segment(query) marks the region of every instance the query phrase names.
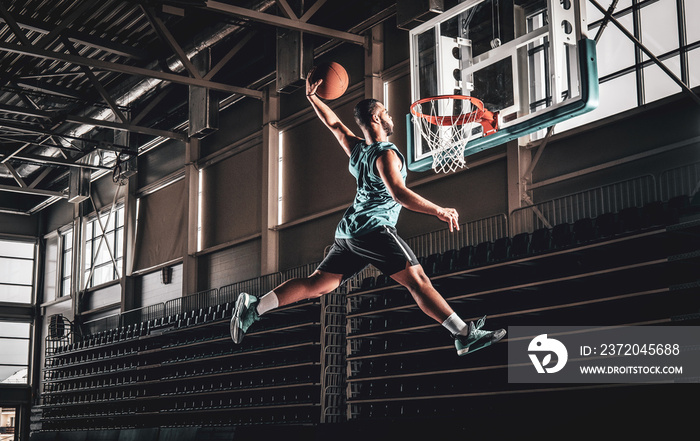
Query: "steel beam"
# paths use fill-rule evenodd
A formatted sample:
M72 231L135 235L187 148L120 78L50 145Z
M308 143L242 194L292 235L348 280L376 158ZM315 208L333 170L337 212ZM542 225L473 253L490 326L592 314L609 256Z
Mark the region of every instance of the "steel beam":
M184 141L186 140L186 135L174 132L127 124L93 119L93 118L82 117L75 115L68 115L64 121L96 126L99 127L132 132Z
M95 170L112 170L112 167L80 163L69 160L48 156L28 154L19 154L13 154L11 159L16 161L42 165L52 165L68 167L85 168ZM4 165L10 167L8 163L4 162Z
M295 20L298 20L298 18L287 1L285 0L276 0L277 3L280 8L284 13L287 18Z
M90 68L86 66L81 66L81 69L91 82L100 95L112 111L115 116L124 123L128 122L127 118L123 114L112 97L102 85ZM78 56L79 53L72 43L63 38L62 42L71 54Z
M139 114L132 118L131 124L137 124L145 117L156 107L157 107L166 96L168 96L172 89L164 89L154 98L145 106L145 108L140 111Z
M45 167L39 175L32 182L29 186L30 189L33 189L37 187L39 183L49 175L52 170L51 168L47 167Z
M49 136L42 141L34 142L36 141L28 141L19 139L15 139L11 136L5 135L0 135L0 141L5 142L21 144L26 144L28 148L28 146L46 147L63 150L67 150L79 152L83 152L82 150L76 147L72 146L68 147L63 145L52 143L46 143L50 138ZM38 134L31 134L30 136L36 137Z
M234 47L220 60L217 63L204 77L205 80L209 80L224 67L226 63L246 45L257 34L254 30L253 32L246 33L242 39L234 45Z
M215 1L206 1L206 9L223 13L259 22L270 25L296 30L333 39L337 39L360 45L365 45L365 39L363 36L305 23L298 20L294 20L248 9Z
M326 3L326 0L316 0L316 2L304 13L300 19L303 23L307 21L319 10L322 5Z
M22 31L17 23L9 12L1 2L0 5L0 17L2 17L6 23L20 42L25 45L31 46L31 43L26 36Z
M60 120L68 122L91 125L98 127L127 131L149 135L174 139L184 141L186 137L184 134L124 123L114 122L75 115L60 115L50 112L38 109L31 109L24 107L9 105L0 105L0 111L51 120ZM0 128L5 124L0 122Z
M136 155L139 153L130 149L130 147L120 145L106 141L67 135L59 133L49 130L32 126L31 127L20 124L10 123L4 121L0 121L0 128L4 128L21 132L48 135L87 143L95 146L95 148L129 154L130 155Z
M30 82L27 78L19 78L13 81L19 88L32 90L51 95L57 95L63 97L86 101L85 97L81 95L75 90L38 81L35 83ZM73 75L77 73L66 73L66 75ZM79 75L84 75L84 73L80 71Z
M202 78L198 71L182 49L180 45L164 24L156 14L154 14L152 9L144 6L140 5L141 9L155 31L162 41L168 45L176 54L191 77L199 79Z
M262 99L263 95L261 91L248 89L240 87L214 82L158 71L143 68L67 54L40 49L34 47L28 48L24 46L11 43L0 42L0 51L65 62L71 64L82 65L132 75L159 79L185 85L202 87L234 94L238 94L258 99Z
M264 275L279 271L279 233L277 229L279 222L279 172L280 162L279 158L280 140L278 122L280 118L280 97L273 84L266 89L266 98L263 102L262 159L262 195L263 195L261 235L261 270Z
M37 189L33 189L17 187L5 185L0 185L0 191L5 192L9 192L42 196L46 196L62 198L66 198L69 196L61 192Z
M80 17L84 13L89 10L94 8L94 4L90 2L83 2L74 9L69 16L59 22L57 25L53 26L49 33L42 36L36 44L37 47L44 49L46 48L62 35L65 29Z
M71 42L83 45L121 56L142 60L147 60L151 58L147 52L140 49L114 42L81 32L73 30L64 30L63 35ZM47 23L19 14L14 14L13 17L19 27L31 31L43 34L49 34L51 31ZM6 20L0 15L0 22L6 22Z
M29 187L27 185L11 164L7 163L2 164L6 167L17 183L21 188L25 188Z

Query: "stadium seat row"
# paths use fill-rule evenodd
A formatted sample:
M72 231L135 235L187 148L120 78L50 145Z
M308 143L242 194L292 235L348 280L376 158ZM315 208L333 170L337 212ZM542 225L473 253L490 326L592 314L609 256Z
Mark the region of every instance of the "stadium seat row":
M517 234L512 237L501 237L492 242L482 242L478 244L420 257L419 260L427 275L432 276L451 273L483 265L549 252L650 228L667 226L677 223L681 216L700 212L700 192L692 200L687 196L675 197L666 202L657 201L649 203L641 207L629 207L614 213L605 213L593 218L581 218L572 223L563 223L555 225L551 228L539 228L530 233L526 232ZM393 281L384 275L380 275L375 278L370 276L363 279L355 292L365 291L390 285Z

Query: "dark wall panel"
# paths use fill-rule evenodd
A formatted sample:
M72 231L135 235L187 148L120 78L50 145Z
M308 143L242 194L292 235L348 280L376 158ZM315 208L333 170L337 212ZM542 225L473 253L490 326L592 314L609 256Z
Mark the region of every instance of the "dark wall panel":
M34 236L38 236L38 223L39 221L38 216L29 216L9 214L0 213L0 232L3 233L21 235Z
M349 205L353 198L356 185L354 179L348 170L349 158L332 134L317 117L283 132L283 137L282 220L282 224L341 205ZM346 101L342 106L333 109L344 123L356 134L361 133L355 124L352 113L357 100Z
M261 100L249 98L241 100L228 108L220 112L220 120L218 130L206 137L201 142L201 156L204 157L216 152L216 151L237 141L261 130L263 121L263 106Z
M396 16L394 15L383 23L384 33L384 64L385 68L391 67L404 61L409 58L409 35L408 31L400 29L397 26Z
M185 163L185 155L186 147L184 142L170 140L142 155L138 159L138 172L137 176L139 188L142 188L159 180L177 171L181 170Z
M119 304L121 301L121 286L118 284L112 284L96 290L87 292L82 299L83 305L82 310L85 311L101 308L114 304Z
M185 246L187 222L187 193L184 179L180 180L140 199L139 213L134 260L134 266L136 270L144 270L183 257L186 252Z
M161 271L158 271L143 275L137 278L135 282L135 289L137 293L136 306L134 307L139 307L151 305L159 303L164 303L172 299L182 297L183 267L182 263L171 266L172 278L169 284L162 283Z
M281 270L287 269L322 260L324 253L324 249L333 244L335 228L342 215L342 211L282 230L279 235L279 241L280 253L279 266Z
M42 216L43 218L42 234L46 234L59 228L69 224L73 222L74 205L66 200L62 200L53 204L35 216Z
M440 206L454 208L459 212L460 223L476 220L507 212L506 169L506 159L500 159L493 162L456 173L449 174L441 179L417 186L410 187L417 193ZM404 209L401 214L397 226L399 233L406 238L448 227L445 223L433 216L417 213Z
M253 278L259 276L261 271L261 240L252 240L241 244L205 255L200 258L200 276L209 282L208 288L218 288L236 282Z
M255 234L260 232L262 223L262 145L257 145L240 153L203 170L202 211L202 248L206 249L210 247L223 244Z

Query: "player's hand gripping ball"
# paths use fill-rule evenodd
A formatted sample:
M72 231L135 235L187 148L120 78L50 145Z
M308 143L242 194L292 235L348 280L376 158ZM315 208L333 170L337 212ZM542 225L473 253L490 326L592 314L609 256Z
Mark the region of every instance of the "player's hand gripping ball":
M323 80L317 88L316 93L320 98L328 100L333 100L338 98L344 94L347 89L349 81L348 75L345 69L339 64L335 62L321 64L313 69L310 74L311 75L310 82L313 84L320 80Z

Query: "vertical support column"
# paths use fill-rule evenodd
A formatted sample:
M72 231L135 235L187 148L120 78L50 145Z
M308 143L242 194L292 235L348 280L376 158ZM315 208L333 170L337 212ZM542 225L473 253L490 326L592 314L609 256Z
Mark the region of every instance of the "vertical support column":
M681 48L686 48L688 43L687 32L687 24L690 20L686 20L686 13L685 2L682 0L676 0L678 30L679 46ZM684 50L682 49L679 56L680 62L680 79L686 84L690 84L689 59L688 49Z
M121 273L121 310L125 311L136 308L138 303L135 280L132 274L134 266L135 255L134 255L136 236L136 220L137 216L136 207L136 193L138 186L136 174L128 178L122 191L125 197L124 206L124 230L122 248L124 250L123 255Z
M383 46L384 34L382 24L380 23L372 28L370 33L366 36L365 51L365 98L373 98L384 102L384 87L382 77L382 73L384 66L384 44Z
M126 180L122 189L114 189L124 196L124 222L123 241L121 245L123 252L122 264L120 269L121 299L121 311L125 311L133 309L139 306L140 300L135 288L135 281L132 275L134 259L136 224L136 194L138 187L138 182L135 174L131 174ZM120 131L115 131L115 143L121 145L133 147L133 138L130 132ZM131 120L131 115L127 113L127 117Z
M188 198L186 206L187 218L187 224L185 238L186 243L185 246L186 252L183 258L183 272L182 295L184 296L199 291L198 256L197 257L198 246L199 190L199 171L197 167L197 162L200 156L200 141L196 138L188 138L186 145L185 184L188 194Z
M84 203L73 204L73 229L72 260L71 264L72 268L71 286L70 288L72 296L71 304L72 302L73 319L79 315L81 311L81 301L85 284L83 270L82 268L86 258L85 253L85 248L82 243L84 240L84 234L82 224L82 218L84 211Z
M509 216L515 210L521 207L523 202L528 199L527 192L527 184L531 179L531 173L530 169L531 161L531 154L529 150L522 148L519 144L518 140L514 140L507 143L506 149L507 161L507 189L508 211Z
M262 164L263 168L262 179L262 224L261 229L262 233L261 244L261 274L270 274L278 271L279 259L279 235L275 228L278 223L279 183L279 130L277 126L280 117L279 100L279 95L273 86L269 86L265 91L263 103L263 129Z

